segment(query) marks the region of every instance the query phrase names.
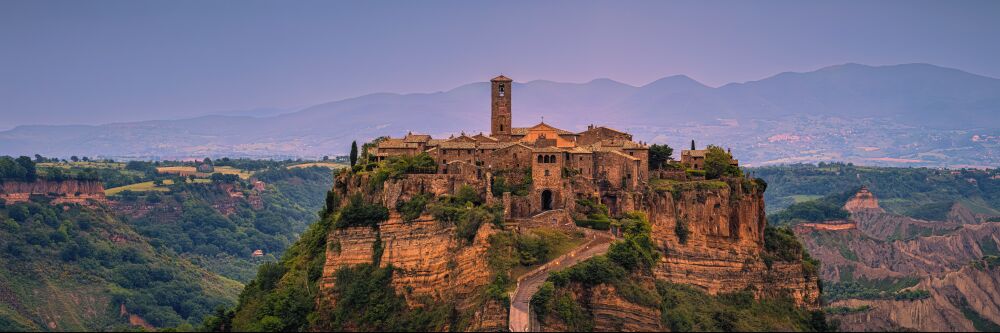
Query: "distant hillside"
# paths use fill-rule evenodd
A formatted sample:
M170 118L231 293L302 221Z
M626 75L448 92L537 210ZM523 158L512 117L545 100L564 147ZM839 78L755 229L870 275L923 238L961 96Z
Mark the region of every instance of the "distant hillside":
M739 153L751 154L760 145L783 141L794 146L771 157L751 155L740 158L754 164L774 159L803 157L811 160L862 158L874 158L871 163L900 162L888 158L959 164L955 150L972 149L969 163L992 164L982 151L998 151L1000 131L966 131L970 129L1000 129L1000 80L926 64L911 64L875 67L848 63L805 73L784 73L760 80L711 88L684 76L669 76L639 88L604 78L582 83L535 81L514 84L513 97L514 125L525 126L544 120L567 130L580 130L590 123L606 124L635 132L640 140L681 142L692 138L730 145ZM41 153L45 155L164 156L244 155L249 156L317 156L347 152L350 142L411 131L442 135L464 131L488 131L489 95L486 83L473 83L443 92L406 94L379 93L312 106L300 111L263 117L213 116L180 120L108 124L97 126L22 126L0 133L0 152L7 154ZM912 151L889 151L900 145L892 139L909 134L923 148ZM802 153L818 145L832 154ZM871 146L882 151L851 152L858 146ZM974 134L984 134L982 140L971 142ZM830 142L823 141L829 136L843 137Z
M196 325L216 307L234 304L241 284L208 271L178 257L174 253L155 248L147 240L103 208L88 208L73 204L54 206L44 202L0 204L0 331L120 331L139 326L166 327Z

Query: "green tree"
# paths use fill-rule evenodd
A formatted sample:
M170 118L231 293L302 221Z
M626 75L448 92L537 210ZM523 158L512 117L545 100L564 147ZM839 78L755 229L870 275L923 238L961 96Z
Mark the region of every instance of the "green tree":
M70 160L73 162L78 162L79 160L79 158L78 157L74 155L75 156L71 156Z
M35 164L30 157L25 156L21 156L15 160L25 171L24 180L29 181L34 181L37 177L37 172Z
M737 177L742 175L738 167L731 165L732 156L725 150L719 146L709 145L705 157L705 166L704 166L707 179L716 179L725 176Z
M357 160L358 156L358 148L356 142L357 141L352 141L351 149L350 154L350 164L352 167L356 165Z
M662 145L653 144L649 149L649 169L654 170L659 168L671 158L673 152L673 148L666 144Z

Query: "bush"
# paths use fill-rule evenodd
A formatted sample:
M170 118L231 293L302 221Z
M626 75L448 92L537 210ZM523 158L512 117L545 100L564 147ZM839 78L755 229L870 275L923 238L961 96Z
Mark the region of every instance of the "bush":
M588 198L583 199L577 199L576 203L577 207L577 211L581 213L584 217L575 217L574 220L577 226L600 230L609 230L613 222L609 216L609 211L607 206L602 204L596 203L592 200Z
M421 194L414 197L407 201L400 200L396 205L396 209L402 216L403 220L409 222L417 219L424 212L429 199L428 195Z
M645 214L638 212L629 212L621 221L621 225L623 233L624 239L611 244L607 256L613 261L622 267L629 271L644 270L649 270L658 258L658 253L655 248L651 236L651 227Z
M380 204L370 204L364 201L360 195L356 195L351 198L350 202L341 212L340 217L337 222L336 228L356 227L358 226L377 227L378 223L388 220L389 216L388 209Z
M394 156L378 164L377 168L374 169L374 174L371 179L371 185L376 188L380 188L383 183L388 179L401 179L406 174L432 174L437 172L438 166L431 156L426 153L421 153L414 156Z
M680 244L686 244L689 236L690 232L689 226L687 220L683 218L677 217L675 226L674 230Z
M547 316L551 309L551 301L556 288L553 283L549 281L545 281L536 293L530 298L530 306L532 311L536 314L538 318L542 320Z

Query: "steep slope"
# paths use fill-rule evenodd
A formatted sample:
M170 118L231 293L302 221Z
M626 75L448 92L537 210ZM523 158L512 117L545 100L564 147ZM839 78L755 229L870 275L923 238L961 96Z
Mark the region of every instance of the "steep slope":
M879 208L873 195L864 190L846 204L852 212L849 222L836 221L802 224L795 227L796 234L803 239L810 252L824 263L820 273L826 284L825 298L840 321L842 329L871 331L905 329L938 331L994 330L1000 320L1000 287L997 283L996 255L1000 255L1000 223L971 220L961 207L951 209L953 221L924 221L886 213ZM850 228L823 228L834 224L846 225Z
M158 251L128 225L122 223L103 205L94 202L90 207L73 204L56 204L43 201L2 205L0 209L0 242L3 252L0 263L0 330L35 330L74 331L123 330L132 327L167 327L196 325L216 307L233 304L241 284L207 271L179 257L175 253Z

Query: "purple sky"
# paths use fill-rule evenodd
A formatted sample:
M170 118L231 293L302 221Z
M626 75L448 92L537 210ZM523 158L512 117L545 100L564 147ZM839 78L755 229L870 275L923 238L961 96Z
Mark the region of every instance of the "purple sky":
M572 82L606 78L640 86L665 76L682 73L711 86L759 79L785 71L808 71L829 65L853 62L874 65L923 62L1000 78L1000 1L743 1L721 2L460 1L353 2L339 1L36 1L4 0L0 4L0 130L23 124L86 124L153 119L170 119L261 107L294 108L376 92L433 92L487 79L501 72L522 82L538 79Z

